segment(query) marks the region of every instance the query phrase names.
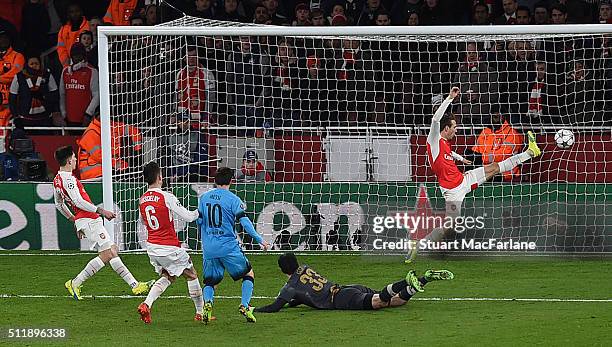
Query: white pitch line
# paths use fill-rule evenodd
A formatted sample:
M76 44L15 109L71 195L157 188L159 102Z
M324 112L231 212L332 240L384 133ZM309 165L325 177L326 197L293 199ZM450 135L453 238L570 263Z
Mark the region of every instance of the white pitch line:
M579 302L583 303L596 302L607 302L612 303L612 299L581 299L559 298L489 298L467 297L453 297L449 298L433 297L428 297L424 298L412 298L411 301L473 301L514 302ZM22 295L16 294L0 294L0 299L8 299L15 298L19 299L23 298L27 299L46 298L72 298L71 296L65 295L38 295L26 294ZM126 299L145 298L145 296L125 295L84 295L83 298L104 299ZM163 296L160 298L169 299L190 299L190 296L177 295L172 296ZM223 299L241 299L241 296L216 296L216 298ZM253 296L254 299L274 299L277 297L269 296Z

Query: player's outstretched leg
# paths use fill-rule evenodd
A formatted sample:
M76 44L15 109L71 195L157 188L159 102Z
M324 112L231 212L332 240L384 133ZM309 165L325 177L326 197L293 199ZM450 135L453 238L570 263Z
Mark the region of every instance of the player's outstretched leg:
M98 256L88 262L84 269L73 279L66 282L65 285L66 288L72 297L76 300L82 300L81 289L82 285L85 281L96 273L103 268L105 264L101 258Z
M386 307L394 307L403 305L414 295L418 292L424 292L422 285L414 270L410 270L403 280L390 284L384 288L379 293L374 295L372 299L372 309L378 309Z
M173 282L174 278L170 277L162 276L158 280L154 282L144 302L138 306L138 311L143 321L148 324L152 323L151 322L151 315L150 311L153 304Z
M192 268L183 270L183 276L187 279L187 283L189 294L194 304L196 312L194 318L195 321L203 321L203 309L204 305L203 294L202 288L199 281L197 273L193 267Z
M535 136L530 130L527 135L528 135L528 148L523 152L515 155L498 163L495 163L485 166L485 174L487 179L491 178L494 174L508 172L512 170L517 166L533 158L537 157L541 155L541 150L538 146L536 141Z
M118 254L118 250L116 245L112 245L111 248L100 252L100 257L104 263L110 264L113 269L131 288L134 295L145 294L149 291L150 287L155 283L155 279L147 282L140 282L136 280L129 270L122 261Z

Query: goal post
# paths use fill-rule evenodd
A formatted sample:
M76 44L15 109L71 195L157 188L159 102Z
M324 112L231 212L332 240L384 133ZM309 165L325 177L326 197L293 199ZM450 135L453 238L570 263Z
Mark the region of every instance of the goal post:
M104 207L118 212L118 222L106 224L111 235L122 234L122 250L139 250L145 245L138 221L137 199L145 188L139 171L148 160L159 160L169 181L168 186L190 210L197 207L197 196L212 187L212 174L217 167L230 166L240 177L235 187L258 231L279 250L325 250L405 253L409 240L421 240L436 227L420 225L413 217L434 218L445 215L443 197L428 165L426 140L432 114L454 84L460 87L462 95L449 108L460 120L454 149L468 159L488 160L474 149L485 128L498 130L492 114L502 114L517 136L492 140L492 149L504 145L522 152L528 129L536 132L545 153L514 172L484 184L466 196L462 211L464 217L486 217L484 229L457 232L449 241L464 243L456 251L516 251L522 254L612 252L612 123L612 43L612 26L599 25L388 27L286 27L224 22L186 17L154 27L102 27L98 28ZM174 221L185 248L199 249L196 226ZM561 128L572 130L576 142L566 150L555 146L554 135ZM247 237L244 245L249 251L258 249ZM478 167L457 162L462 172ZM496 152L495 161L506 159L509 153ZM534 248L513 248L512 241Z

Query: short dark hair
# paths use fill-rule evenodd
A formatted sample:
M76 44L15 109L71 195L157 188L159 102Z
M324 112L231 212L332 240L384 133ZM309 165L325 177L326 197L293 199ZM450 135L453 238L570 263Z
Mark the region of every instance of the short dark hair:
M284 274L291 275L298 269L299 265L299 263L294 253L286 253L284 254L279 256L278 260L278 264L281 270Z
M442 131L447 127L451 127L452 125L452 123L453 119L456 123L456 119L453 113L445 113L441 119L440 122L440 131Z
M222 167L217 169L215 176L215 184L220 186L225 185L229 185L234 176L234 174L233 170L228 167Z
M74 153L73 148L70 146L63 146L58 148L57 148L54 154L54 156L59 166L64 166L66 165L68 160Z
M154 184L157 180L161 172L161 169L158 163L153 161L148 163L144 166L143 173L143 175L146 182L150 185Z
M553 10L559 10L557 11L564 13L562 14L567 14L567 8L565 5L558 3L554 3L550 8L550 12L551 14Z
M531 15L531 11L529 7L525 6L518 6L516 12L521 11L527 12L530 17Z

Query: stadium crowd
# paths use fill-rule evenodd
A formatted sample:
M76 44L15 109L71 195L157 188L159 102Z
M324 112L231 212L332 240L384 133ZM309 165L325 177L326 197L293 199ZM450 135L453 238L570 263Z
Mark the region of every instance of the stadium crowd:
M207 37L189 38L186 45L148 39L116 41L112 46L111 80L112 114L117 127L123 129L131 123L159 127L159 115L168 115L166 121L179 125L176 131L200 131L211 125L232 125L258 127L348 125L419 125L428 123L433 109L451 84L460 86L462 95L453 108L461 123L490 126L501 115L508 124L549 124L602 125L612 118L612 37L592 36L528 38L521 40L477 40L473 42L346 39L292 39L260 37L220 38ZM612 6L608 1L580 0L318 0L171 0L160 3L154 0L117 0L72 2L56 0L0 1L0 92L0 136L4 137L12 119L17 126L86 127L99 115L99 91L97 65L97 27L114 25L154 25L180 18L184 14L203 19L274 25L311 26L392 25L490 25L592 23L612 23ZM131 129L115 132L134 139ZM185 141L194 141L190 133ZM190 126L180 125L187 119Z

